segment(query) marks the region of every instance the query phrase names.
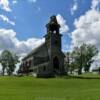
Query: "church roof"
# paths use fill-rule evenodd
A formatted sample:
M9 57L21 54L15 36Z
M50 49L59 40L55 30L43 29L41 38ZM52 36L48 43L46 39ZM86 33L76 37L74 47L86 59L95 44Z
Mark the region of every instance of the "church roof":
M42 53L42 50L40 49L45 48L46 51L47 49L46 45L47 44L43 43L41 45L31 51L28 55L23 58L23 60L24 60L31 56L31 55L35 55L34 54L39 52L40 50Z

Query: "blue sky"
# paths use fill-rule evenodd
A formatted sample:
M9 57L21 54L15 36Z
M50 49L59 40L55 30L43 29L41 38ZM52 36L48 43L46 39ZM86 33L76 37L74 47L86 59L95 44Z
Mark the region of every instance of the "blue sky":
M72 31L74 27L73 24L74 18L76 18L80 16L82 13L83 15L85 11L89 9L90 5L90 0L85 0L85 2L83 2L79 0L80 1L79 4L80 6L79 7L80 9L76 11L74 15L72 17L71 14L70 9L73 5L74 1L72 0L37 0L36 2L32 2L32 0L19 0L17 4L13 5L11 5L12 11L12 12L8 14L9 18L10 18L15 21L16 25L12 27L13 26L8 26L8 25L5 27L9 28L9 27L13 28L16 31L17 35L18 38L22 40L25 39L27 39L31 37L36 37L38 38L43 37L44 33L46 32L45 25L48 21L50 16L53 15L61 14L66 21L69 27L70 27L70 31ZM13 16L17 19L12 18L12 14ZM2 26L1 24L0 26Z
M100 0L1 0L0 3L0 39L1 44L0 44L2 48L0 50L1 51L7 48L11 49L15 51L20 54L22 54L22 52L26 53L30 51L40 44L40 43L44 41L42 37L46 34L46 30L45 26L48 22L49 21L49 17L53 15L56 15L58 19L58 22L61 24L62 30L61 34L63 34L62 41L62 47L63 51L67 51L71 49L73 45L76 45L76 39L80 44L80 39L82 40L88 42L84 36L85 39L83 40L82 35L79 34L84 34L85 33L90 34L85 31L86 29L81 28L84 26L88 24L86 23L88 22L84 23L88 17L89 16L93 14L90 14L94 11L97 15L92 18L96 19L97 18L99 21L99 18L95 17L100 15L96 13L99 13L100 13L99 10ZM89 42L90 41L91 41L95 38L90 38ZM86 32L82 33L84 29L84 31ZM90 22L92 21L89 18ZM83 15L83 19L82 17Z

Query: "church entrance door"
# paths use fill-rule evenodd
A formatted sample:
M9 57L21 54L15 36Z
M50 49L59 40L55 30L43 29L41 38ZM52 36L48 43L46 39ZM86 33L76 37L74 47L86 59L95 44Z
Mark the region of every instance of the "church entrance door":
M58 73L59 71L59 61L57 57L54 57L53 62L53 64L54 72Z

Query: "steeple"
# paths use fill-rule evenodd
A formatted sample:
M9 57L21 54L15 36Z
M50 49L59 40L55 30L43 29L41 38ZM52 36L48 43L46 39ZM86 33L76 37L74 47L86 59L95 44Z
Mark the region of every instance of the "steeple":
M59 33L60 25L58 23L55 15L51 16L49 21L47 25L46 23L47 33L45 36L45 41L49 49L50 48L51 49L52 48L53 49L54 48L60 51L61 51L61 36L63 36Z
M51 34L55 33L53 34L59 34L59 30L60 26L58 23L55 15L54 15L50 17L50 20L48 24L46 24L47 32L48 34L52 33Z

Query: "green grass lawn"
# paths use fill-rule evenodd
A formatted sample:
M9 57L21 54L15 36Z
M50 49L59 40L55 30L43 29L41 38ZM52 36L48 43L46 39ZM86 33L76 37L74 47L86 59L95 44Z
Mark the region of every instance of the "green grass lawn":
M89 79L91 80L83 79L72 79L56 78L44 79L29 77L0 77L0 100L100 100L100 80L98 79Z

